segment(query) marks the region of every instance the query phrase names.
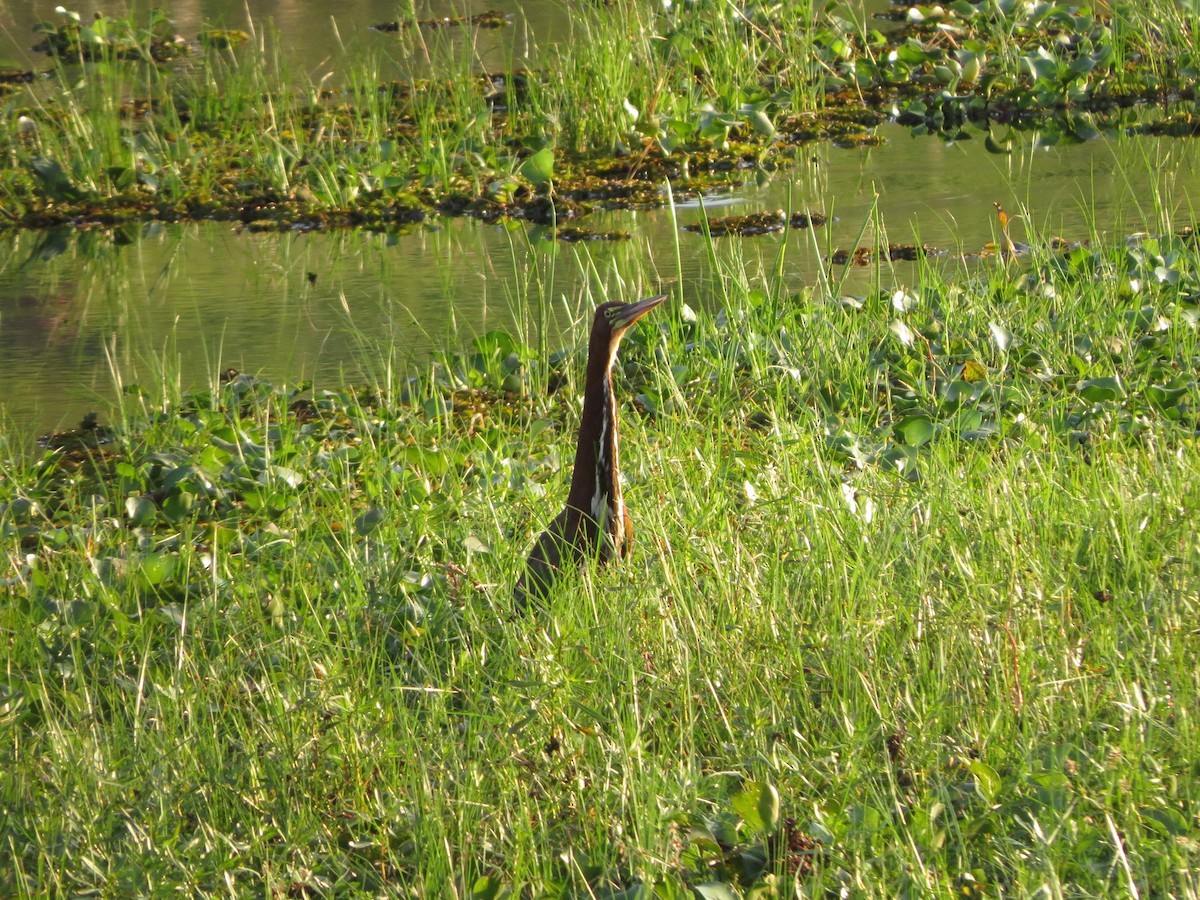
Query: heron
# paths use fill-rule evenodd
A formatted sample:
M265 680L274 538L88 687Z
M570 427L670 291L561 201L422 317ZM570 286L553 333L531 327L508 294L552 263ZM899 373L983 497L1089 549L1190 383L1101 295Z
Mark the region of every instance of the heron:
M619 468L618 413L613 391L612 372L621 340L632 325L666 300L665 294L630 303L611 301L597 307L591 327L581 416L571 483L565 507L537 539L514 589L514 600L523 610L531 598L544 601L560 572L592 558L603 564L615 556L627 556L633 541L632 521L622 495Z

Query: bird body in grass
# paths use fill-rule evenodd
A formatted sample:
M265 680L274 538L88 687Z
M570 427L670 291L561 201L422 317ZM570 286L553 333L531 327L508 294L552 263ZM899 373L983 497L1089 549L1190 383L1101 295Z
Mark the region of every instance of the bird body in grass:
M621 338L636 321L667 299L664 294L633 303L609 302L597 307L590 333L583 406L572 478L566 505L536 541L514 591L516 603L523 609L530 599L544 600L560 572L594 557L602 564L616 555L625 556L632 545L633 533L631 519L623 501L619 473L618 417L612 382L612 372Z

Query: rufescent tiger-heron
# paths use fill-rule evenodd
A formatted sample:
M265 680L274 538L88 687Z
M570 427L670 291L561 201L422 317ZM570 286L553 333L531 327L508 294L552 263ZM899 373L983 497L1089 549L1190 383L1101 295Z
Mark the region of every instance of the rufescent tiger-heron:
M544 600L560 571L594 556L601 564L615 555L626 556L632 544L632 524L622 496L619 469L617 405L613 394L612 371L620 343L627 330L639 319L666 300L668 295L659 295L633 303L607 302L597 307L590 333L583 403L575 460L566 506L537 539L513 592L516 605L523 610L530 600Z

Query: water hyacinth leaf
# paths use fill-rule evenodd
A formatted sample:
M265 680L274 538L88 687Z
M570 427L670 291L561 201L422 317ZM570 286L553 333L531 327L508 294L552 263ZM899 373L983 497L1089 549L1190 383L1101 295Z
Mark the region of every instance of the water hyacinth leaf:
M908 446L915 447L922 446L930 441L935 433L935 427L928 417L922 416L913 416L904 419L896 427L897 432Z
M902 313L912 310L919 304L919 298L915 295L902 290L898 290L892 296L891 301L893 309L897 312Z
M265 483L270 482L276 484L281 482L289 488L296 489L304 480L304 474L289 467L278 465L271 465L266 472L262 473L259 480Z
M771 783L764 783L761 788L758 799L758 812L767 833L773 833L778 829L781 815L781 801L777 789Z
M486 875L477 879L472 886L470 895L473 900L495 900L499 897L504 884L497 876Z
M1180 281L1181 273L1176 268L1168 268L1164 266L1157 266L1154 270L1154 276L1156 281L1160 284L1176 284Z
M172 553L156 552L149 554L142 558L140 565L140 572L146 583L152 586L160 585L174 573L178 557Z
M450 471L451 463L447 451L422 449L418 447L406 447L401 455L410 465L423 471L427 474L442 477Z
M998 155L1007 155L1012 153L1012 137L1007 137L1002 140L997 140L990 132L985 136L984 145L987 152Z
M878 456L883 468L901 476L905 481L916 482L921 478L917 464L917 448L909 445L891 445Z
M993 321L989 323L989 329L992 339L998 350L1005 352L1011 344L1012 338L1011 332L1002 324Z
M181 522L189 516L195 503L195 495L186 491L181 491L168 497L163 501L162 510L165 516L172 522Z
M1071 135L1078 140L1083 141L1093 140L1099 137L1101 133L1092 120L1089 113L1078 113L1070 116L1069 122Z
M474 339L473 344L475 351L483 355L488 356L495 354L506 356L515 352L519 349L519 345L515 338L508 332L503 330L492 330Z
M739 900L739 894L729 885L717 882L708 882L706 883L692 885L692 890L695 896L701 900Z
M475 534L469 534L464 541L464 546L469 554L491 554L492 550L491 547Z
M849 821L859 830L868 832L878 830L882 821L882 815L876 808L866 805L856 804L849 809Z
M31 158L28 164L33 173L41 183L52 199L63 201L78 200L82 194L68 176L60 164L55 160L42 156Z
M1178 406L1182 398L1188 394L1188 385L1181 380L1177 380L1168 384L1160 385L1151 385L1146 390L1146 397L1151 404L1161 410L1167 410Z
M1078 385L1078 392L1083 399L1091 403L1114 401L1120 399L1125 393L1119 377L1112 376L1085 380Z
M136 527L147 526L153 522L158 509L153 502L144 496L131 496L126 499L126 510L130 523Z
M378 507L372 506L357 517L354 522L354 528L356 533L361 536L366 536L376 530L376 528L386 520L386 513Z
M526 159L521 165L518 171L521 176L536 186L541 187L546 185L553 179L554 171L554 154L550 148L543 148Z
M776 127L768 115L763 110L752 110L747 115L747 121L756 133L766 138L772 138L776 131Z
M984 380L987 376L987 370L982 364L975 360L971 359L966 361L963 365L961 376L963 380L969 383L974 383Z
M999 775L992 767L980 761L976 760L968 763L967 767L974 779L975 788L983 799L990 804L994 803L1000 791L1002 783Z
M758 833L770 832L769 818L763 816L764 793L769 790L774 790L769 784L756 782L748 782L743 790L733 797L730 804L732 809L751 830ZM768 796L765 801L769 811L770 800Z
M979 410L974 408L964 408L959 411L955 417L954 424L955 430L962 436L976 432L983 425L984 419L983 413Z
M897 338L900 342L906 346L911 346L915 339L915 335L911 328L903 321L899 319L893 319L889 324L889 329Z

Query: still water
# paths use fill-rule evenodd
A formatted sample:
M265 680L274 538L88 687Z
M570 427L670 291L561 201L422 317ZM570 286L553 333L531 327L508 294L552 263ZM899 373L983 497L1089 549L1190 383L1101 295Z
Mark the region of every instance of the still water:
M413 72L398 50L401 44L396 35L372 31L372 26L396 21L403 5L393 0L185 0L160 0L140 3L91 0L0 0L0 65L39 70L49 69L48 58L30 50L41 38L31 30L37 22L61 22L56 5L79 13L86 20L99 10L112 17L133 12L136 21L146 21L146 11L154 6L167 11L176 33L190 40L207 27L237 28L253 33L261 45L270 31L278 34L290 68L318 82L330 72L336 81L341 64L369 53L380 59L383 77L399 77ZM444 0L416 0L414 6L418 19L467 16L488 10L500 11L511 18L511 28L473 31L454 28L438 30L436 39L454 42L469 39L481 70L534 65L545 49L571 37L570 5L552 0L478 0L471 2Z
M958 268L990 264L957 260L954 253L978 251L997 236L993 201L1020 215L1011 232L1021 242L1028 224L1039 235L1119 240L1128 234L1191 222L1187 198L1200 192L1200 167L1195 144L1161 139L1101 139L1080 145L1036 148L1032 134L1009 156L990 155L978 139L950 145L885 126L886 145L863 151L814 145L804 166L712 199L711 216L780 209L832 212L836 219L826 228L759 237L716 239L716 272L701 236L676 227L701 219L695 203L671 210L605 213L584 221L593 229L626 229L632 240L617 243L555 244L528 229L437 219L402 237L359 233L263 235L240 231L229 224L143 225L130 232L7 233L0 240L0 408L9 427L40 432L74 424L86 411L106 409L121 384L136 382L155 394L165 379L192 388L208 385L215 372L230 367L287 382L308 378L324 386L381 378L386 366L418 362L438 348L463 346L474 335L497 327L533 335L541 308L551 345L587 318L589 306L609 295L629 296L680 286L684 300L696 307L718 302L722 269L731 261L765 283L780 265L789 290L817 284L829 248L852 246L866 222L864 242L926 243L953 252L935 265ZM842 291L856 293L919 281L920 269L913 263L850 270Z

